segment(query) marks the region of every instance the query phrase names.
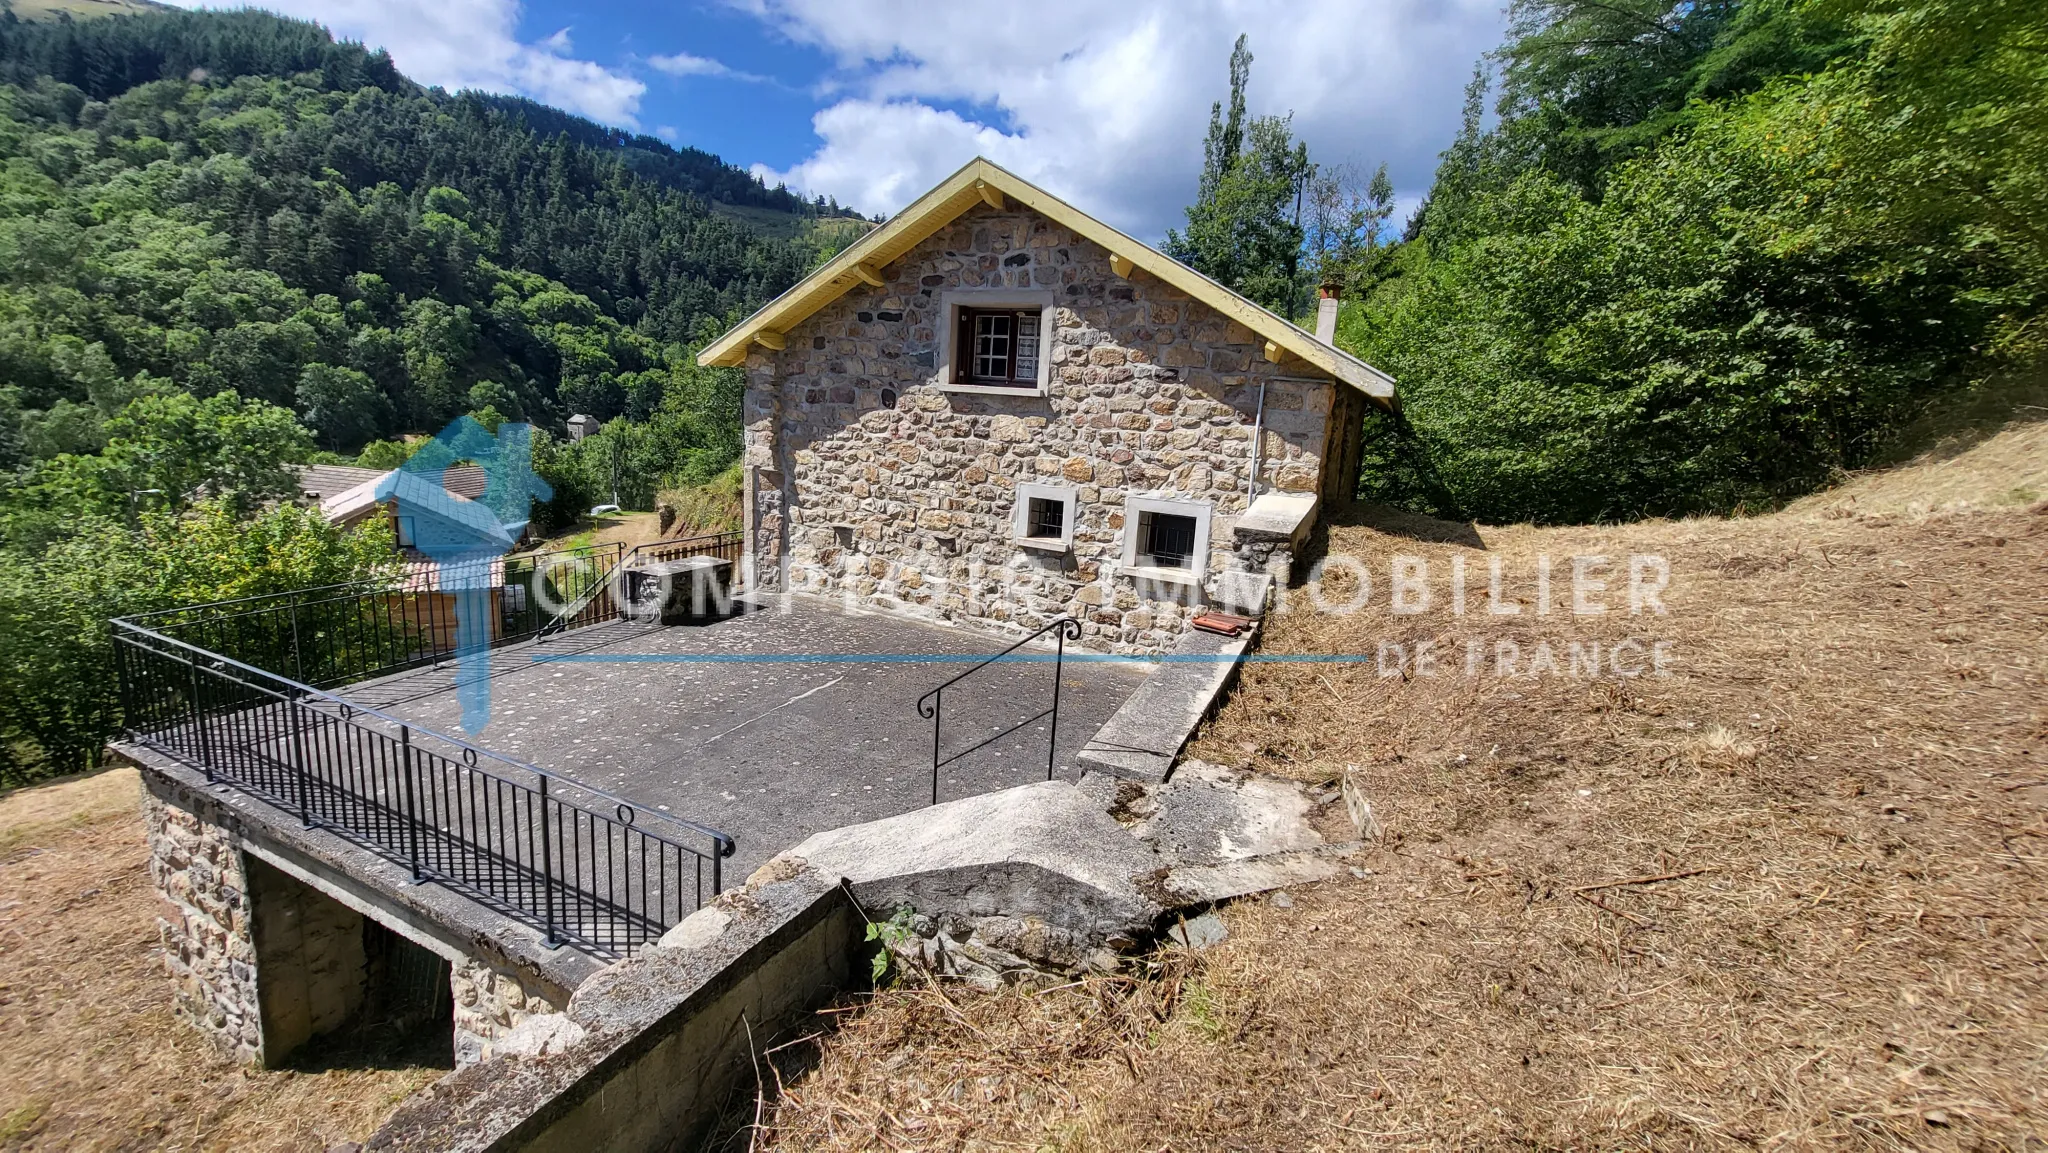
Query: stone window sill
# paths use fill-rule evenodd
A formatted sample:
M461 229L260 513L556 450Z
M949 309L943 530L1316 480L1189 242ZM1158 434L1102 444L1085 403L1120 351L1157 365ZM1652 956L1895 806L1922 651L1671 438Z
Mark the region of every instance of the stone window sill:
M964 383L941 382L934 386L937 392L1009 396L1023 398L1033 398L1046 396L1047 389L1043 384L1029 387L979 385Z
M1063 554L1069 551L1070 546L1066 541L1050 538L1042 538L1021 537L1014 540L1019 547L1050 553L1056 553Z
M1119 566L1118 575L1136 582L1152 582L1178 584L1194 587L1200 587L1203 574L1197 570L1185 568L1165 568L1146 566Z

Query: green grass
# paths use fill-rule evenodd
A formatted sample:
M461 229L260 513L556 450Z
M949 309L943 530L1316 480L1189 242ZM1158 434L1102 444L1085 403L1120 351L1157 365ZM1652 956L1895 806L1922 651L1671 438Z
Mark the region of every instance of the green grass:
M149 0L0 0L0 6L10 9L22 20L50 19L65 12L77 19L111 15L131 15L177 11L174 7Z
M827 234L844 233L847 244L873 227L869 222L848 218L818 219L760 207L713 202L711 206L713 213L745 224L764 237L789 240L815 232Z
M31 1135L47 1109L47 1102L33 1100L0 1117L0 1143L12 1144Z

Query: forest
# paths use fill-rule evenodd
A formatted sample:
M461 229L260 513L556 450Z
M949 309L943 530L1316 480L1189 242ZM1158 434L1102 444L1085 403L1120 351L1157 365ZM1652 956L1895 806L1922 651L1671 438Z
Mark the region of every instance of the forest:
M246 10L26 22L0 11L0 777L10 780L91 762L112 721L103 620L167 603L267 591L358 576L391 555L391 546L340 533L274 499L294 491L288 464L321 460L394 465L410 451L398 438L436 431L455 416L532 421L543 432L535 454L558 496L538 517L568 520L622 479L643 505L657 484L703 483L727 468L739 451L737 373L696 367L693 347L790 285L853 232L794 229L795 240L769 238L712 210L718 202L813 218L852 211L804 200L707 155L616 132L527 101L421 88L399 75L386 55L333 39L319 26ZM575 411L606 420L606 430L572 448L552 436Z
M1338 342L1399 379L1403 412L1372 421L1361 496L1453 518L1570 523L1766 510L1907 447L1902 438L1931 411L2039 378L2048 243L2048 6L2012 0L1514 0L1508 42L1480 62L1467 95L1463 129L1445 153L1426 201L1404 228L1390 226L1392 187L1363 173L1319 168L1282 117L1247 117L1244 94L1252 59L1243 42L1230 64L1230 98L1213 113L1201 190L1168 247L1178 257L1280 310L1300 317L1318 282L1334 282L1345 294Z

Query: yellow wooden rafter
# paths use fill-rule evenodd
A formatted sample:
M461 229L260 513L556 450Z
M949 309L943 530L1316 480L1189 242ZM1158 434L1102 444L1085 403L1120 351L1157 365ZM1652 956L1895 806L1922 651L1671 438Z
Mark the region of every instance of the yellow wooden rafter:
M1269 362L1289 358L1303 370L1324 374L1348 384L1386 406L1395 406L1393 378L1247 299L990 162L978 157L700 352L700 364L734 366L744 364L749 346L783 349L787 333L856 286L884 287L880 270L967 213L981 207L1027 209L1110 251L1113 272L1128 279L1142 270L1147 276L1208 306L1257 334Z

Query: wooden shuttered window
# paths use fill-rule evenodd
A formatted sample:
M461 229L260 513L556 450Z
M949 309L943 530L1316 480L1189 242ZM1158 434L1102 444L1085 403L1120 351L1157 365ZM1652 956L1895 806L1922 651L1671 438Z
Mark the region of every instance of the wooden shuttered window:
M956 313L954 378L957 382L1002 387L1036 388L1038 384L1042 315L1039 309L983 309L962 307Z

